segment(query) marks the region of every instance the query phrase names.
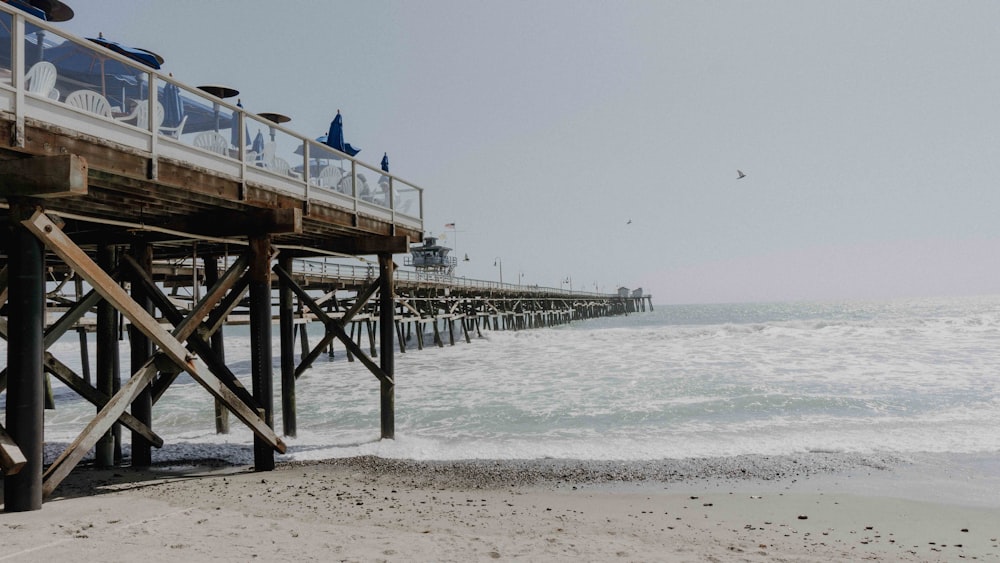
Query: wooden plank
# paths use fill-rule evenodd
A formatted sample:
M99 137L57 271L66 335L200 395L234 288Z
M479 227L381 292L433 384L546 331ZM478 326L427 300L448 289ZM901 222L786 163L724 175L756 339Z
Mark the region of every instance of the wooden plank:
M22 197L49 198L88 195L88 168L86 159L74 154L44 156L0 161L0 195L7 197Z
M18 473L27 463L27 459L13 440L5 430L2 424L0 424L0 467L3 471L4 475L13 475Z

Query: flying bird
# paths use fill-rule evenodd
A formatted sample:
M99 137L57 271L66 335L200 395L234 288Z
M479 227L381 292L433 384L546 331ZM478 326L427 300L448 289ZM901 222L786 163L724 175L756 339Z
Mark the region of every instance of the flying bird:
M632 222L631 218L630 220L629 218L626 224L631 224Z
M743 178L747 176L740 170L737 170L738 175L737 179L741 179Z

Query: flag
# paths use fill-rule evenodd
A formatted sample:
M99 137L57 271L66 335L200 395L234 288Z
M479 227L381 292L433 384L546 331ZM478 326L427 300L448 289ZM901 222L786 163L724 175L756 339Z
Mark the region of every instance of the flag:
M446 229L454 229L455 227L455 223L448 223L444 225Z

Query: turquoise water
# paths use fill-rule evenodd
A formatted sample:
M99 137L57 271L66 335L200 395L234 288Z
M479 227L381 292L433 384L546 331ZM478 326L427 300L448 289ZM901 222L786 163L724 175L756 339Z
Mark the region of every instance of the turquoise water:
M658 306L654 312L574 323L555 328L516 332L483 331L483 337L445 347L396 354L396 441L379 441L378 381L358 362L348 363L339 346L334 360L322 359L297 382L299 436L288 439L290 459L311 459L369 454L420 459L508 458L649 459L750 454L793 454L812 451L913 453L917 452L1000 453L1000 297L975 298L859 303L815 303ZM251 435L234 419L231 435L214 434L212 398L193 381L181 378L154 409L154 426L169 444L154 459L212 456L239 462L252 460ZM47 440L68 443L93 414L93 408L57 387L57 410L47 413ZM249 338L233 329L227 337L227 359L249 387ZM71 366L77 361L74 341L59 342L53 351ZM280 400L276 398L275 420L280 431Z

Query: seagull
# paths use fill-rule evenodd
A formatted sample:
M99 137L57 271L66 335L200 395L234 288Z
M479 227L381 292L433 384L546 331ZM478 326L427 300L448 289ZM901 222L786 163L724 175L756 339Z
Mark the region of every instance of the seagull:
M633 222L631 221L633 220L629 219L626 224L630 224Z
M739 169L737 170L738 174L738 175L737 179L741 179L747 176Z

